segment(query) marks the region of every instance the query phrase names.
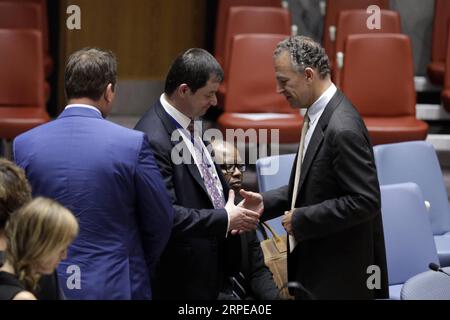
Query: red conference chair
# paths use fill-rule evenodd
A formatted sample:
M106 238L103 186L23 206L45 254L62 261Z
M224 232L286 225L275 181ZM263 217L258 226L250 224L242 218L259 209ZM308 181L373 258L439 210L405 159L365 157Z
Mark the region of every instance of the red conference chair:
M35 30L12 30L0 29L0 36L0 139L5 139L10 140L14 138L18 135L34 127L49 121L49 117L46 111L44 100L44 76L42 44L41 33Z
M413 58L410 39L406 35L398 34L361 34L348 36L345 46L344 66L341 75L341 86L342 90L358 110L364 119L374 145L413 140L423 140L427 137L428 124L415 118L416 98L414 83Z
M218 122L221 129L241 129L245 131L249 129L279 129L280 143L294 143L300 141L300 132L303 121L298 109L291 108L285 98L276 92L276 81L273 64L273 52L279 42L285 39L286 35L264 34L245 34L235 36L233 42L229 69L227 93L223 114L219 117ZM274 114L267 119L259 120L248 119L252 116L267 116L267 112Z
M13 2L0 2L0 29L34 29L40 31L43 35L42 25L43 27L43 15L41 6L37 3L25 1ZM50 95L50 85L46 82L44 84L45 96L46 101ZM46 55L45 45L43 43L41 46L45 57ZM44 59L44 65L45 63L45 58Z
M386 10L381 10L380 15L380 29L369 29L367 26L367 21L369 14L364 10L345 10L340 12L337 24L337 32L335 46L335 53L332 64L335 66L333 70L333 80L338 87L340 87L340 76L343 60L344 43L347 37L352 34L384 33L401 33L401 25L400 16L396 11Z
M324 23L323 36L323 46L331 62L335 54L334 47L335 47L334 43L336 38L337 27L337 22L339 13L343 10L362 9L366 9L372 5L376 5L382 9L389 9L389 0L327 0L326 11Z
M235 35L253 33L280 34L285 34L287 38L290 34L291 26L291 19L288 10L282 8L270 7L231 7L229 11L228 22L226 30L225 43L225 53L222 64L225 72L225 80L220 86L218 98L218 105L223 107L226 93L226 83L228 75L229 61L231 50L232 41Z
M449 31L447 37L447 50L445 66L444 87L442 94L442 100L444 108L449 112L450 112L450 22L449 24Z
M48 23L47 4L47 0L0 0L0 2L8 2L16 4L23 3L30 3L38 5L41 15L41 24L39 27L42 32L42 37L44 53L44 64L45 76L48 77L50 76L53 70L54 65L49 53L49 40Z
M214 55L218 62L222 64L224 58L225 52L225 35L228 17L229 9L234 6L262 6L277 7L281 7L281 0L218 0L216 20L215 40L215 44Z
M446 39L447 41L448 23L450 16L450 0L435 0L435 8L432 41L431 60L427 69L429 78L432 83L438 85L443 85L444 81L445 63L447 46Z

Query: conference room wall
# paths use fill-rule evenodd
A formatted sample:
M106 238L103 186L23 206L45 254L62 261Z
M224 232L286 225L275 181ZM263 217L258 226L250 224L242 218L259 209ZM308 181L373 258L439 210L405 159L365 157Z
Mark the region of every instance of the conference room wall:
M60 60L58 88L60 109L64 105L63 84L64 65L68 56L76 50L88 46L110 49L116 54L119 62L118 73L120 94L114 112L131 114L140 113L143 101L151 102L156 94L160 94L161 86L170 63L177 54L190 47L204 47L205 14L206 0L106 0L60 0L60 19L59 23L60 33L60 41L59 56ZM81 12L81 30L69 30L65 24L70 15L66 13L68 5L77 5Z

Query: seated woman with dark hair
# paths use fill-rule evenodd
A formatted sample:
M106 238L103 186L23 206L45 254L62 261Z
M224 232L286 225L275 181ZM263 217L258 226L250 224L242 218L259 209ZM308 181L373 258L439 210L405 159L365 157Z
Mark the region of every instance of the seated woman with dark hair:
M76 219L70 211L53 200L39 197L26 204L13 214L6 226L5 233L7 245L4 264L0 269L0 300L33 300L37 299L35 294L41 275L52 274L59 263L66 256L67 248L75 238L78 232L78 224Z

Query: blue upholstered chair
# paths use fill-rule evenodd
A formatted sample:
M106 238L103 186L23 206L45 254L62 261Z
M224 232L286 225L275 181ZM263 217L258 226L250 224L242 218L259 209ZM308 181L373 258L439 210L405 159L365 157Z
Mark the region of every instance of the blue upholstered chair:
M412 141L392 144L380 145L374 147L375 159L380 185L384 185L407 182L414 182L419 186L425 200L430 203L429 216L439 258L442 267L450 266L450 210L448 201L448 197L442 173L434 147L430 143L423 141Z
M429 262L438 263L438 258L432 232L427 210L420 190L417 184L413 183L404 183L381 186L381 196L382 214L388 270L390 299L400 299L400 292L404 283L413 276L428 270Z
M430 270L417 275L406 281L401 290L401 300L450 300L450 276L440 272ZM445 267L443 271L450 275L450 267Z

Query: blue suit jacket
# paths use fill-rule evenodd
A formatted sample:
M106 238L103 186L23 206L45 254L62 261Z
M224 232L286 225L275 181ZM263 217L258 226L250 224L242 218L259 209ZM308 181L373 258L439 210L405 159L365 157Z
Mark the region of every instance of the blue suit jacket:
M65 294L70 299L151 299L150 277L170 236L173 218L172 208L162 178L151 151L146 136L142 133L119 126L103 119L99 113L94 110L76 107L67 109L56 120L33 129L17 137L14 142L14 155L16 163L24 169L32 186L34 196L44 196L55 199L68 208L75 214L80 225L79 235L70 247L67 259L60 264L58 271ZM81 278L81 288L76 288L76 272L68 268L73 265L79 267Z

